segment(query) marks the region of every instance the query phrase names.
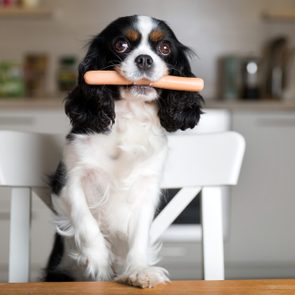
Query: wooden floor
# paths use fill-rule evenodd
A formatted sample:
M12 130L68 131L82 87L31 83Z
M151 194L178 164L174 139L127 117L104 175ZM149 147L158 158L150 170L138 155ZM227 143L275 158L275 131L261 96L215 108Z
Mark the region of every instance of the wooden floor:
M265 280L233 281L226 280L228 281L174 281L166 285L161 285L151 289L140 289L127 286L112 282L88 282L66 283L29 283L7 284L9 283L0 284L0 295L20 295L18 294L39 295L47 294L53 295L72 295L76 294L81 295L116 294L121 295L125 294L129 295L138 294L146 295L144 294L156 295L158 294L173 295L191 294L196 295L202 294L203 295L234 295L271 295L276 294L283 295L295 295L295 280Z

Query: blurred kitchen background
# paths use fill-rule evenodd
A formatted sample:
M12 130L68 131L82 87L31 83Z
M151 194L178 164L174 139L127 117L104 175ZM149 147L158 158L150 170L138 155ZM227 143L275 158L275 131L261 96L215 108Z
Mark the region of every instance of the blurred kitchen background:
M85 53L87 41L117 17L135 14L151 15L167 21L181 41L193 49L197 55L192 58L193 73L205 80L205 89L202 93L206 101L205 113L199 126L191 132L203 133L230 130L239 131L247 140L247 149L238 187L224 191L225 267L227 279L295 277L295 195L294 191L295 151L295 0L289 0L148 0L130 0L126 1L112 0L24 0L20 1L0 0L0 129L21 130L37 132L66 133L69 128L69 123L63 111L62 101L67 92L76 82L77 65ZM163 237L162 265L167 267L173 278L201 279L201 237L199 203L197 197L188 208ZM36 280L45 264L51 247L54 229L50 212L36 196L33 200L32 227L31 279ZM1 188L0 193L0 281L7 281L9 228L9 190ZM172 195L166 195L167 201Z

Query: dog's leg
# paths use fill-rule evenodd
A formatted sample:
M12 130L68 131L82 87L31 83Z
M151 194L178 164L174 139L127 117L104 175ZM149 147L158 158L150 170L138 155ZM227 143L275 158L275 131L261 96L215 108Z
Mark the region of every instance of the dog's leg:
M83 179L85 172L82 176L78 173L73 175L69 175L66 187L61 196L57 198L58 202L62 202L63 213L70 221L73 231L75 242L77 249L76 253L71 253L72 257L77 260L78 263L86 266L86 275L96 280L108 280L112 278L112 274L110 254L110 250L102 233L100 230L97 222L90 211L85 192L87 192L87 188Z
M125 269L122 275L118 276L116 280L119 282L124 283L143 288L150 288L160 283L164 283L170 280L167 277L168 272L164 268L150 265L149 260L149 234L150 226L154 216L156 201L158 199L159 193L158 185L155 180L149 183L149 189L146 189L146 180L142 186L138 185L139 191L135 192L138 194L145 194L143 204L130 220L130 229L128 238L129 250L126 258ZM143 193L143 185L145 189Z

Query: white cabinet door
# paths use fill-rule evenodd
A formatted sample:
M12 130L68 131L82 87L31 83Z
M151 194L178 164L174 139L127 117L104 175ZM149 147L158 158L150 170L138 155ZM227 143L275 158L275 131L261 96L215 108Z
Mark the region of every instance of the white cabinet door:
M251 277L294 277L295 273L295 178L295 113L281 112L270 113L266 112L234 112L233 117L233 129L241 133L246 139L246 151L238 186L233 187L230 226L230 240L226 249L226 255L228 263L227 269L230 276L235 277L239 272L241 276Z

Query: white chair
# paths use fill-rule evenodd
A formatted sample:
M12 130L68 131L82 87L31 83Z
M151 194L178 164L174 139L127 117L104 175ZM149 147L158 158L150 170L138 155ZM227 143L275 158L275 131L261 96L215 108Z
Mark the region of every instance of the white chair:
M220 133L203 135L192 135L177 134L169 136L169 155L166 163L162 188L182 188L178 193L161 212L154 221L151 228L151 237L152 241L158 240L162 234L198 193L202 189L202 207L203 257L204 276L205 280L224 280L223 232L222 223L222 201L221 190L224 185L236 185L245 149L245 142L241 135L233 132ZM64 141L63 136L15 132L11 131L0 131L0 186L7 186L11 188L10 246L9 261L9 282L27 282L29 278L31 194L38 188L46 188L47 198L42 199L50 205L49 191L47 185L46 176L54 171L60 158L61 148Z

